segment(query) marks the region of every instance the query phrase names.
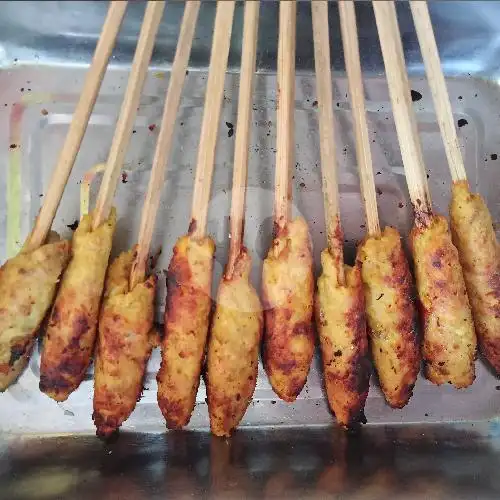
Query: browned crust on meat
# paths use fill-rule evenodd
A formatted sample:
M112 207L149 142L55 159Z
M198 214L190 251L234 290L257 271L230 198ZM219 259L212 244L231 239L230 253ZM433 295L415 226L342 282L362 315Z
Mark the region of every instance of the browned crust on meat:
M315 303L316 322L320 338L325 384L329 405L339 424L344 427L350 427L361 422L365 423L364 410L365 403L368 393L371 367L368 358L368 345L363 291L359 264L354 267L345 266L345 285L339 284L338 265L329 250L323 250L321 257L323 271L318 281L318 288Z
M263 266L263 278L262 282L265 323L263 354L264 365L271 384L277 395L285 401L291 402L295 400L305 384L314 352L314 334L312 322L314 297L314 282L313 278L311 244L307 224L303 218L298 218L288 224L275 238Z
M125 420L129 417L141 395L145 370L152 348L150 336L153 326L156 278L152 275L143 282L136 285L132 291L129 287L129 277L135 257L135 251L130 251L122 254L110 265L106 282L104 299L100 314L94 377L93 419L99 436L108 436L118 429Z
M157 376L158 386L158 404L165 418L168 428L175 429L188 425L195 403L205 351L211 305L210 294L215 243L209 238L198 240L187 235L180 238L175 245L168 271L167 288L167 299L165 311L165 333L162 342L162 362Z
M477 335L481 352L498 374L500 374L500 250L493 227L491 216L483 199L480 195L470 193L466 180L453 184L452 199L450 206L452 240L458 250L473 315Z
M30 253L21 253L6 262L0 269L0 391L7 389L19 376L27 365L38 330L52 302L60 276L70 257L70 244L67 240L58 242L47 244Z
M84 216L74 234L72 249L72 258L65 272L52 310L43 344L40 372L40 390L56 401L64 401L80 384L89 365L93 351L100 304L116 220L116 211L113 209L107 221L94 231L91 230L92 220L91 214Z
M216 307L213 319L208 347L206 381L211 430L216 436L229 436L242 419L251 400L257 380L259 347L263 328L263 314L259 298L249 279L251 268L251 258L243 247L236 261L231 279L223 279L219 287Z
M410 398L419 372L421 359L419 341L414 328L415 309L411 295L412 288L410 271L398 231L391 227L386 227L380 237L369 237L358 247L358 259L360 263L365 296L368 328L372 357L385 398L389 405L394 408L403 408Z
M475 379L475 370L476 338L468 299L457 250L452 243L446 219L435 215L427 228L413 228L410 238L415 266L415 270L424 337L423 348L423 356L426 367L426 375L434 384L450 383L459 388L468 387Z

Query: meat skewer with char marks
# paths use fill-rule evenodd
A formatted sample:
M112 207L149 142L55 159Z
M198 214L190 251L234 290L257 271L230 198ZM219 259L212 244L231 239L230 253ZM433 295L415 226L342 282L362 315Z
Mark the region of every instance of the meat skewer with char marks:
M155 218L164 184L165 171L171 147L174 128L187 68L200 5L200 1L186 1L176 54L173 62L161 125L145 202L142 213L138 244L131 250L122 254L110 265L105 285L104 298L100 313L95 368L94 409L93 418L99 436L109 436L129 417L141 395L144 373L154 343L153 328L156 279L154 275L146 277L146 264L153 234Z
M403 249L400 235L394 227L386 227L382 232L380 229L365 104L354 3L348 0L339 3L339 11L344 52L354 123L357 157L362 197L364 202L368 235L358 247L357 258L360 264L365 297L368 328L372 358L377 372L381 388L387 402L392 408L401 408L407 404L420 369L420 349L419 342L414 326L415 312L412 297L412 281L408 262Z
M371 367L368 358L368 343L366 331L365 303L361 275L361 267L359 263L352 267L344 264L343 251L344 238L340 220L338 182L337 173L338 169L335 143L330 52L329 46L328 5L326 1L319 0L311 3L312 15L320 137L322 181L325 203L325 218L327 229L328 248L323 251L321 257L323 271L318 280L318 287L315 302L316 322L320 337L325 383L329 405L336 416L339 425L347 428L365 421L364 408L368 392Z
M158 27L161 20L164 7L164 1L150 1L147 5L127 87L109 154L107 163L94 212L83 216L73 238L72 257L64 274L49 320L41 357L40 378L40 390L56 401L64 401L80 384L90 363L94 347L100 304L116 220L116 210L111 207L117 183L131 134Z
M453 182L450 209L450 223L453 242L458 250L472 311L481 352L498 374L500 374L500 249L493 227L491 215L483 198L478 194L471 193L468 182L454 122L452 110L444 76L442 70L427 3L427 1L410 3L439 125Z
M32 231L19 254L6 262L0 269L0 391L7 389L23 371L29 359L40 325L52 303L58 281L70 258L71 245L68 241L46 242L54 218L74 163L90 118L112 50L126 10L127 2L112 1L108 12L80 98L77 105L47 191L45 199Z
M158 403L169 428L176 429L187 425L194 408L204 356L210 318L212 270L215 244L206 234L206 230L218 128L220 118L225 76L229 51L235 1L217 2L211 56L198 154L190 224L188 234L180 238L175 245L168 271L167 286L167 300L165 310L165 333L162 342L162 362L157 376L158 386Z
M394 117L404 165L406 177L415 216L415 223L410 235L410 241L414 262L423 331L423 356L427 378L435 384L451 383L458 388L468 387L474 381L475 375L476 338L471 311L457 249L453 244L446 219L442 216L433 214L420 141L410 95L410 90L395 7L393 1L374 1L373 5L389 87Z
M263 328L263 315L260 300L256 291L250 282L252 260L247 250L243 245L243 232L245 209L245 190L247 178L248 160L252 106L252 93L255 68L259 14L259 1L245 3L245 12L243 34L241 71L238 102L238 116L236 131L231 210L230 217L230 247L227 265L218 290L217 301L212 323L208 347L206 381L211 430L216 436L229 436L234 428L239 424L251 400L257 380L259 347Z
M314 285L311 241L306 221L301 216L291 221L291 180L290 169L293 164L294 132L295 58L296 18L296 1L279 3L279 33L277 71L278 91L277 116L277 148L275 181L274 238L263 266L262 285L265 325L263 352L264 365L273 389L280 398L289 402L294 401L305 385L314 351L314 334L312 322L314 295Z

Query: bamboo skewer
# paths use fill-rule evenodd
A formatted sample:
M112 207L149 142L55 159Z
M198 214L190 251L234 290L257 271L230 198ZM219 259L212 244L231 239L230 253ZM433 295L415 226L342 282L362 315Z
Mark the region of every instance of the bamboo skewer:
M400 34L394 5L390 2L381 1L372 2L386 69L390 81L389 90L391 97L392 107L410 196L417 218L417 223L425 224L432 212L431 203L421 145L418 139L418 130L415 116L413 112L408 79L402 46L400 42L394 44L395 40L400 40Z
M296 1L280 2L279 15L279 29L280 33L278 45L277 75L278 95L276 161L275 184L275 222L280 230L285 227L290 218L291 212L290 202L291 198L291 180L290 171L293 159L294 143L294 112L295 90L295 54L296 32Z
M139 37L125 94L108 157L106 168L100 188L92 221L92 230L96 229L108 218L112 204L119 176L125 157L140 99L141 93L146 76L153 49L156 36L165 6L165 1L148 1Z
M475 378L475 358L477 341L463 273L456 248L453 244L447 221L444 217L432 213L424 163L415 118L410 99L410 88L406 71L403 50L394 1L372 1L389 87L398 138L400 145L410 197L414 207L415 223L410 235L410 244L412 251L423 326L423 354L427 377L436 384L451 383L458 388L468 387Z
M144 280L146 273L146 265L155 225L155 219L164 185L165 172L171 148L174 129L190 54L200 6L200 1L186 1L185 10L181 26L176 52L171 71L159 135L154 157L151 175L143 208L137 248L137 254L130 277L130 289L134 288L136 284Z
M379 222L371 153L366 116L363 82L362 78L354 1L341 1L339 5L342 37L356 140L356 151L362 196L365 208L367 224L367 235L357 248L357 261L361 266L361 278L363 283L365 306L372 359L377 372L381 388L389 405L394 408L401 408L406 405L412 394L412 390L420 368L420 354L419 343L413 328L415 308L412 298L412 280L407 259L403 249L399 232L394 227L386 227L381 231Z
M253 82L255 69L260 1L245 2L240 79L233 176L233 187L230 217L230 246L227 266L218 287L216 304L211 325L207 350L205 378L211 431L216 436L229 436L242 419L254 393L258 372L258 362L260 341L262 337L263 313L259 297L250 280L252 265L252 259L243 243L245 202L251 119Z
M453 114L444 76L441 68L441 64L427 4L427 1L411 1L410 5L427 75L437 117L453 182L465 181L467 177L453 118Z
M328 23L328 6L326 2L315 1L311 4L312 14L315 63L319 120L320 149L321 159L322 187L324 195L325 213L325 218L329 251L334 258L337 268L339 282L340 286L345 283L343 249L344 239L340 221L339 206L338 175L338 169L333 109L332 84Z
M442 70L427 3L411 1L410 4L436 112L446 154L453 182L450 206L450 222L453 241L458 250L469 298L472 308L480 348L484 356L498 374L500 371L500 319L498 313L500 302L500 294L497 284L500 273L500 249L493 227L491 215L483 198L478 193L471 193L466 177L466 173L455 127L450 100Z
M256 62L257 39L260 1L245 3L245 17L242 46L242 55L238 102L238 112L236 128L232 192L230 219L230 242L228 260L225 276L229 279L233 276L235 262L240 254L243 242L244 230L245 200L248 166L248 155L250 136L253 85Z
M234 1L224 2L224 8L218 3L216 22L213 38L212 49L204 110L199 144L191 213L191 225L190 234L196 239L205 237L208 214L208 208L210 196L218 130L218 124L220 119L226 69L229 51L234 9Z
M218 1L217 5L200 139L190 222L188 233L177 240L168 269L167 296L165 311L165 333L162 343L162 361L157 376L158 388L157 399L168 428L181 428L189 422L194 406L201 373L210 323L212 270L215 245L212 239L205 236L217 139L226 71L230 45L235 1Z
M85 133L104 75L119 30L127 7L127 1L112 1L110 5L102 31L96 47L92 62L85 79L84 87L73 115L65 141L59 155L57 163L51 178L48 190L43 204L35 222L33 229L24 246L23 252L29 252L34 250L44 243L49 232L67 182Z
M339 5L339 10L344 56L348 78L349 91L352 104L352 110L356 143L356 154L360 179L361 193L365 208L368 235L376 237L380 236L380 228L374 178L368 126L367 122L363 83L359 53L358 37L354 3L350 1L341 1Z

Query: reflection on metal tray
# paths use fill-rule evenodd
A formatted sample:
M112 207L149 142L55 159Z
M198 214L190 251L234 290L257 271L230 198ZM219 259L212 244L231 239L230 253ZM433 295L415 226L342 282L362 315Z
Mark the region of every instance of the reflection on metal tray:
M0 261L16 252L28 232L41 205L58 152L63 142L106 9L105 2L28 2L20 3L4 1L0 6L0 160L4 167L0 175ZM431 2L431 9L456 120L460 120L459 135L471 185L485 197L496 225L500 222L500 137L500 107L497 81L500 2ZM175 137L152 250L163 248L154 270L160 276L156 318L161 322L165 292L164 273L176 238L187 230L214 12L213 3L203 4L175 133ZM260 284L261 264L271 238L276 129L276 80L277 4L266 1L262 7L250 157L245 241L254 259L254 284ZM141 207L147 185L182 8L181 4L172 1L167 7L116 197L119 217L113 255L130 247L137 238ZM358 7L361 48L381 222L397 226L405 236L413 222L371 6L363 2ZM299 3L296 97L296 166L294 172L294 212L303 214L310 224L317 272L325 239L321 183L310 11L307 1ZM131 3L89 127L54 223L54 230L70 238L72 224L79 218L80 181L89 169L106 158L125 85L144 6ZM499 382L478 359L476 382L467 390L433 386L420 376L409 404L402 410L390 410L373 378L365 413L370 424L448 423L458 421L494 421L500 410ZM17 384L0 396L0 429L10 436L28 433L93 433L91 375L66 402L57 404L38 391L39 355L36 350L26 371ZM346 258L352 260L356 243L365 233L355 156L351 116L343 64L337 6L330 4L334 82L335 119L339 145L341 210L346 240ZM236 123L239 52L241 44L242 6L236 14L217 151L208 231L217 243L214 282L214 292L226 260L228 241L228 220L234 141L225 122ZM400 21L412 86L422 97L414 102L434 206L446 215L450 189L450 177L408 7L399 4ZM329 425L331 419L322 390L319 364L316 358L305 389L294 405L281 402L274 394L261 368L254 400L241 427ZM206 490L218 467L225 468L225 462L212 463L210 474L205 470L213 450L204 434L146 438L123 437L115 452L124 454L128 443L155 449L154 469L167 454L192 467L196 478L193 494ZM11 442L3 452L0 447L0 478L23 468L26 463L40 462L44 446L69 446L68 459L78 470L80 453L101 456L102 463L80 470L91 479L109 466L112 474L118 466L97 443L80 436L72 439ZM143 397L122 431L163 432L164 423L156 403L156 375L160 352L154 351L149 367ZM270 440L269 433L248 430L233 441L230 452L234 467L250 469L244 483L275 466L264 458L275 453L271 447L258 461L258 448L249 439ZM332 431L319 431L308 430L311 440L296 441L300 449L314 457L316 447L327 447L307 465L316 472L324 466L325 483L345 473L330 466L339 434L320 445L322 435ZM190 429L206 429L209 422L202 383ZM286 496L296 481L277 473L265 488L277 488L277 496ZM382 442L392 439L392 434L373 429L364 431ZM381 473L395 467L394 475L406 474L401 461L387 463ZM370 437L365 437L360 450L375 461ZM450 447L436 458L426 442L424 457L446 461ZM470 457L478 453L488 462L491 451L470 446ZM290 467L300 469L306 462L290 453ZM446 435L450 443L468 438L468 432ZM57 475L63 463L35 473ZM437 440L447 426L432 426ZM137 497L128 491L119 498L138 498L148 490L139 491ZM205 462L190 461L201 449ZM98 175L91 188L91 203L95 198ZM314 477L305 472L301 488ZM289 441L299 439L294 433L284 433ZM356 476L346 473L350 485L356 483ZM240 448L248 450L250 459L242 458ZM228 490L228 496L239 497L239 490ZM139 453L130 456L138 467ZM461 490L444 489L444 496ZM314 490L321 498L328 490ZM408 448L419 439L411 437ZM263 490L248 489L259 496ZM488 467L479 472L488 476Z

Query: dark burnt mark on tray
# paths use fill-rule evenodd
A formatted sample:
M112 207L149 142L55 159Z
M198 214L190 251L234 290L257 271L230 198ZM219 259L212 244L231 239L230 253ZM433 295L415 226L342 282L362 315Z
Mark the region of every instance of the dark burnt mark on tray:
M460 128L468 124L468 121L466 119L462 118L460 119L459 119L457 123L459 128Z
M413 102L414 102L418 101L422 99L422 94L419 92L415 90L411 89L411 98Z
M67 227L73 231L74 231L78 228L79 224L79 220L75 219L76 220L72 223L67 225Z

